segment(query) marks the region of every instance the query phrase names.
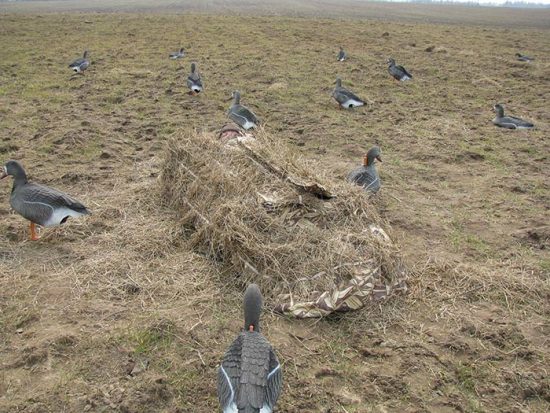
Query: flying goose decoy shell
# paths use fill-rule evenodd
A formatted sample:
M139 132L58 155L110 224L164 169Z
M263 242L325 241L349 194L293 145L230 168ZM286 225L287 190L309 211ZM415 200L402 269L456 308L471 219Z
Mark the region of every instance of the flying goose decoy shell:
M380 149L378 146L374 146L368 151L363 160L363 165L356 168L348 174L347 180L360 186L367 191L374 193L378 192L381 186L381 181L377 170L375 166L375 160L382 162Z
M13 176L14 181L10 198L10 205L16 212L25 218L30 221L31 240L38 240L35 230L36 224L46 227L51 227L60 225L66 222L69 217L77 217L90 214L90 212L83 204L66 194L50 187L29 182L24 169L20 163L11 159L3 167L0 171L0 180L8 176Z
M414 77L402 66L398 65L395 64L395 60L393 58L389 58L387 63L389 64L388 69L388 71L393 78L399 81L405 81L410 80Z
M260 332L260 315L262 304L262 297L258 285L252 284L247 287L244 297L244 314L245 322L244 329L231 344L224 356L218 372L218 397L223 413L249 412L253 413L272 413L281 392L282 382L281 366L275 353L270 343Z
M187 86L192 94L196 94L200 93L203 89L203 85L201 77L199 73L197 72L196 67L196 63L192 62L194 63L191 63L191 71L187 78Z
M233 103L228 112L228 117L244 129L246 130L257 127L259 122L255 114L246 107L240 104L240 91L234 91L232 96L233 100Z
M509 129L530 129L534 127L534 124L519 118L511 116L504 116L504 106L501 104L495 104L494 108L496 115L492 122L497 126Z
M81 73L89 67L90 63L91 62L87 59L88 55L88 51L84 51L82 59L81 57L77 59L69 65L69 69L70 68L76 73Z
M346 89L341 86L341 79L337 77L336 82L336 86L331 95L338 103L342 108L352 108L360 106L363 106L365 102L350 91Z

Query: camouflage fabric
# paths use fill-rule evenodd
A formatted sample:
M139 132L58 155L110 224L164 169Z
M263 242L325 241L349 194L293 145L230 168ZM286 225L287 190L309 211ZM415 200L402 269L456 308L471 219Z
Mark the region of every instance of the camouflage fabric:
M385 283L381 275L381 268L372 259L368 261L350 264L358 269L357 274L342 288L322 292L316 300L304 302L295 302L290 295L279 296L280 303L275 306L274 311L298 318L313 318L326 316L334 312L344 312L361 309L369 302L383 300L396 292L407 292L406 276L404 271L391 284ZM391 243L391 240L384 230L372 223L369 230L384 242Z

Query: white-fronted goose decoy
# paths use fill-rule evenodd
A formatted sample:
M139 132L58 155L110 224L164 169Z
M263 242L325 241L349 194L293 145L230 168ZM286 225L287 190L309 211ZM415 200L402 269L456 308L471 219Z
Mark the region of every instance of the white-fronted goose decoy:
M183 58L185 55L184 48L180 48L180 50L176 52L173 52L169 54L170 59L175 60Z
M494 124L500 127L511 129L529 129L534 127L534 124L516 117L508 116L504 116L504 108L502 104L497 104L493 107L496 113L496 117L492 120Z
M381 152L379 146L373 146L364 157L363 161L363 165L353 170L348 176L348 181L361 186L367 191L374 193L378 192L381 186L381 183L378 172L375 166L375 160L382 162L381 157Z
M272 413L281 391L282 383L282 376L281 367L272 346L260 332L260 315L262 304L262 297L258 285L252 284L247 287L244 297L244 311L245 325L244 331L238 335L225 354L218 373L218 396L223 413Z
M88 51L84 51L83 56L84 57L76 59L73 63L72 63L68 66L76 73L80 73L87 69L89 67L90 63L91 62L87 59L88 53Z
M192 94L196 94L200 93L203 89L203 87L202 80L200 75L196 70L196 63L192 62L194 63L191 63L191 72L188 76L187 81L187 86L190 90Z
M229 110L228 115L230 119L246 130L257 127L259 122L255 114L246 107L240 104L240 91L234 91L232 95L233 103Z
M530 62L536 59L533 58L525 55L519 54L521 53L516 53L517 60L519 61L526 62Z
M90 211L81 203L66 194L49 187L33 183L28 182L25 170L19 162L10 159L3 167L0 171L0 180L8 176L13 176L14 180L10 198L10 204L15 211L25 218L30 221L30 226L31 240L38 240L35 229L36 224L46 227L58 226L66 222L69 217L77 217L90 214Z
M337 77L336 82L336 86L331 95L338 103L340 107L347 108L351 108L365 105L364 104L364 101L359 98L355 94L341 86L341 79Z
M389 58L387 62L389 64L388 69L388 71L392 77L399 81L405 81L410 80L414 77L402 66L398 65L395 64L395 60L393 58Z
M339 52L337 56L337 60L341 62L346 60L347 59L347 55L342 47L341 46Z

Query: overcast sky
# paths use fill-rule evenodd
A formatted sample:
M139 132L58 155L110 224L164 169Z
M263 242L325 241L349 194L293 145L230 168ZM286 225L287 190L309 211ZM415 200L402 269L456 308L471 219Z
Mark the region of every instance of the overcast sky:
M472 1L477 2L481 4L487 3L498 4L503 4L507 1L505 0L454 0L452 1L467 2ZM523 0L523 2L528 3L532 3L550 5L550 0ZM397 2L402 1L407 1L405 0L388 0ZM512 1L521 1L519 0L509 0Z

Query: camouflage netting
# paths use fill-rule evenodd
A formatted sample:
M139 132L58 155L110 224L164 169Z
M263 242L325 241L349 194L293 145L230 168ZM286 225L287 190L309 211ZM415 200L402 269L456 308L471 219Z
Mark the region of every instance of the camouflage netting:
M381 219L361 188L317 174L316 168L290 151L289 147L262 131L256 132L256 141L224 143L209 135L185 131L169 142L161 178L165 200L182 214L182 224L191 231L190 242L195 250L207 255L230 281L241 287L251 281L259 284L268 304L277 311L299 317L318 317L332 313L359 309L372 300L385 298L394 292L406 290L405 273L398 250L386 233Z

